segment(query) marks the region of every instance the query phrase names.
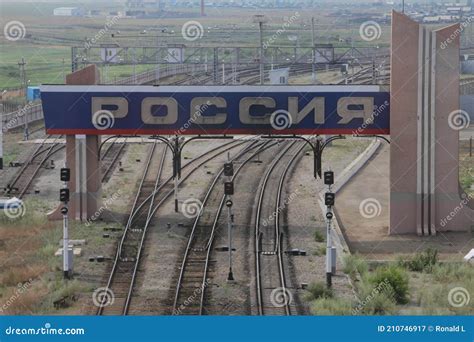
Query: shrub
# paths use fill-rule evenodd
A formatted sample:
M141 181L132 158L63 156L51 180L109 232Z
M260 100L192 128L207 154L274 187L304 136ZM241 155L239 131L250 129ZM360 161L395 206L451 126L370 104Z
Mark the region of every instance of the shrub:
M412 271L417 272L423 272L432 273L433 267L437 264L438 260L438 252L436 249L428 248L424 252L418 253L410 260L404 261L401 262L401 265Z
M368 269L368 266L366 262L360 255L356 254L352 255L353 254L347 254L343 256L343 272L347 274L352 277L353 277L358 273L362 275L366 273Z
M395 301L399 304L406 304L408 301L408 275L404 269L395 265L391 265L377 268L374 273L368 276L368 282L374 286L380 286L380 284L386 284L392 288Z
M325 240L325 238L321 232L317 231L315 231L314 236L316 242L324 242Z
M438 264L433 267L432 273L435 280L445 282L455 282L467 283L471 282L474 277L474 267L468 263L464 262L462 263L448 263Z
M326 255L326 246L322 245L321 245L317 247L316 248L313 252L313 255L320 256Z
M367 282L362 282L359 286L358 291L360 295L360 302L355 307L353 312L354 314L381 315L392 314L395 310L395 301L393 288L386 282L381 283L376 286Z
M333 296L333 292L331 288L327 288L325 284L321 282L316 282L310 284L305 295L305 300L310 301L312 301L321 298L332 298Z
M352 304L349 300L345 299L337 298L321 298L312 302L311 307L311 311L313 315L351 315L352 311Z

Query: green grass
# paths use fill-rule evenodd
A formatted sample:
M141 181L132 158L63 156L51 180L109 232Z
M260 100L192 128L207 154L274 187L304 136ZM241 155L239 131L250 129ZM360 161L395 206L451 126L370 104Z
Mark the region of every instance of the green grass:
M400 260L399 262L400 266L404 267L411 271L418 272L425 272L430 273L433 269L433 267L437 264L438 260L438 252L436 249L428 248L424 251L416 254L409 260Z
M356 254L347 254L343 256L343 272L347 274L352 278L353 278L358 275L356 274L364 275L368 270L368 265L367 263L360 255Z
M322 298L332 298L334 294L332 289L331 288L327 288L326 284L322 282L314 282L316 283L311 283L308 287L305 293L304 298L306 301L311 301Z
M346 299L336 298L321 298L316 300L311 303L311 313L314 315L351 315L353 309L351 301Z
M326 246L324 245L319 245L319 247L318 245L314 251L313 250L313 255L318 256L322 256L326 255Z
M409 278L407 272L402 268L398 266L394 265L388 265L379 267L373 272L366 275L365 282L375 287L384 286L390 286L393 291L393 297L397 304L406 304L409 299Z
M2 89L9 88L17 88L21 85L19 68L18 64L23 56L27 64L25 67L27 79L30 85L38 85L42 83L63 83L63 73L70 72L70 48L58 46L41 46L16 42L10 42L2 45L0 49L0 78L0 82Z
M325 237L324 236L321 232L317 231L315 231L314 236L316 242L323 242L325 241Z

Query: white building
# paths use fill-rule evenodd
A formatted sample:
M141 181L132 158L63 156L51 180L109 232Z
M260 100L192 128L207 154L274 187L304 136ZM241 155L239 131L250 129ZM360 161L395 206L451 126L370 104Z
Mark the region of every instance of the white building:
M78 7L58 7L60 8L55 8L53 11L53 15L56 16L81 16L84 14L82 9Z

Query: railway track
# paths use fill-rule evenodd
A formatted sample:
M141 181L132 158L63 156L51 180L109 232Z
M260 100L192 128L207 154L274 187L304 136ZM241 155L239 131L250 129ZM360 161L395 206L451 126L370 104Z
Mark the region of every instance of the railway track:
M139 258L146 227L145 223L149 220L149 216L153 207L155 196L151 197L150 201L144 202L146 198L153 194L157 191L160 181L167 149L163 146L160 159L157 148L158 144L156 140L151 147L147 157L145 167L131 210L123 235L117 250L117 256L113 265L107 288L112 288L115 296L113 305L99 307L98 314L105 315L118 315L127 312L130 299L130 291L136 272L135 265ZM154 160L160 160L158 168L156 170Z
M284 182L289 169L304 147L303 143L291 142L274 158L272 163L267 169L259 187L255 216L255 230L254 241L255 253L256 301L259 315L291 315L297 313L292 299L293 295L287 285L287 276L285 272L282 232L280 214L285 208L282 204ZM283 163L284 158L289 161Z
M46 143L52 136L48 135L40 145L36 147L30 156L23 164L15 176L7 185L4 190L4 193L8 195L14 195L20 199L27 193L35 178L46 163L53 155L64 148L64 145L57 141L62 137L56 137L52 143Z
M126 143L123 142L121 143L117 141L121 138L117 137L109 143L107 148L101 156L101 182L106 183L110 178L116 166L118 161L123 153L125 149Z
M214 241L219 225L219 219L225 203L225 196L222 190L216 190L216 185L221 183L218 181L222 179L223 167L216 175L210 185L202 202L202 206L195 219L184 252L183 259L180 266L173 302L173 315L179 315L183 314L190 315L201 315L205 314L205 309L208 278L212 271L212 265L211 254L213 247ZM275 143L266 142L262 144L258 144L252 143L231 160L239 165L236 169L232 181L237 176L243 167L257 155L268 148L275 145ZM250 153L252 153L246 159L238 161Z
M113 291L115 299L111 305L99 305L97 312L98 315L127 315L132 305L133 291L138 273L138 269L146 237L147 230L156 212L173 193L172 176L160 183L156 178L153 185L148 181L144 182L149 169L149 161L146 168L136 196L126 225L121 239L118 245L115 257L112 264L106 287L107 291ZM181 179L179 184L183 183L197 170L206 163L220 155L240 146L246 142L239 142L231 141L231 142L221 145L206 152L184 165L181 170L191 169ZM160 170L161 170L163 163L161 163Z

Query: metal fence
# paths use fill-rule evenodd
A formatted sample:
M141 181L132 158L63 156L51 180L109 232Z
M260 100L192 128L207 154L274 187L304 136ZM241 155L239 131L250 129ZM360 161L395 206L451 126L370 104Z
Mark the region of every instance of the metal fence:
M145 84L153 82L159 82L160 79L180 74L199 72L204 71L205 67L204 65L174 64L176 65L167 65L163 68L151 70L138 74L123 78L119 80L108 82L110 84L116 84L120 85L129 84Z
M474 77L469 77L461 80L460 91L461 95L474 95Z
M43 119L43 113L41 103L35 102L26 104L24 107L16 111L8 113L2 115L3 124L2 128L4 132L15 128L20 127L25 125L25 119L28 123L37 121Z

